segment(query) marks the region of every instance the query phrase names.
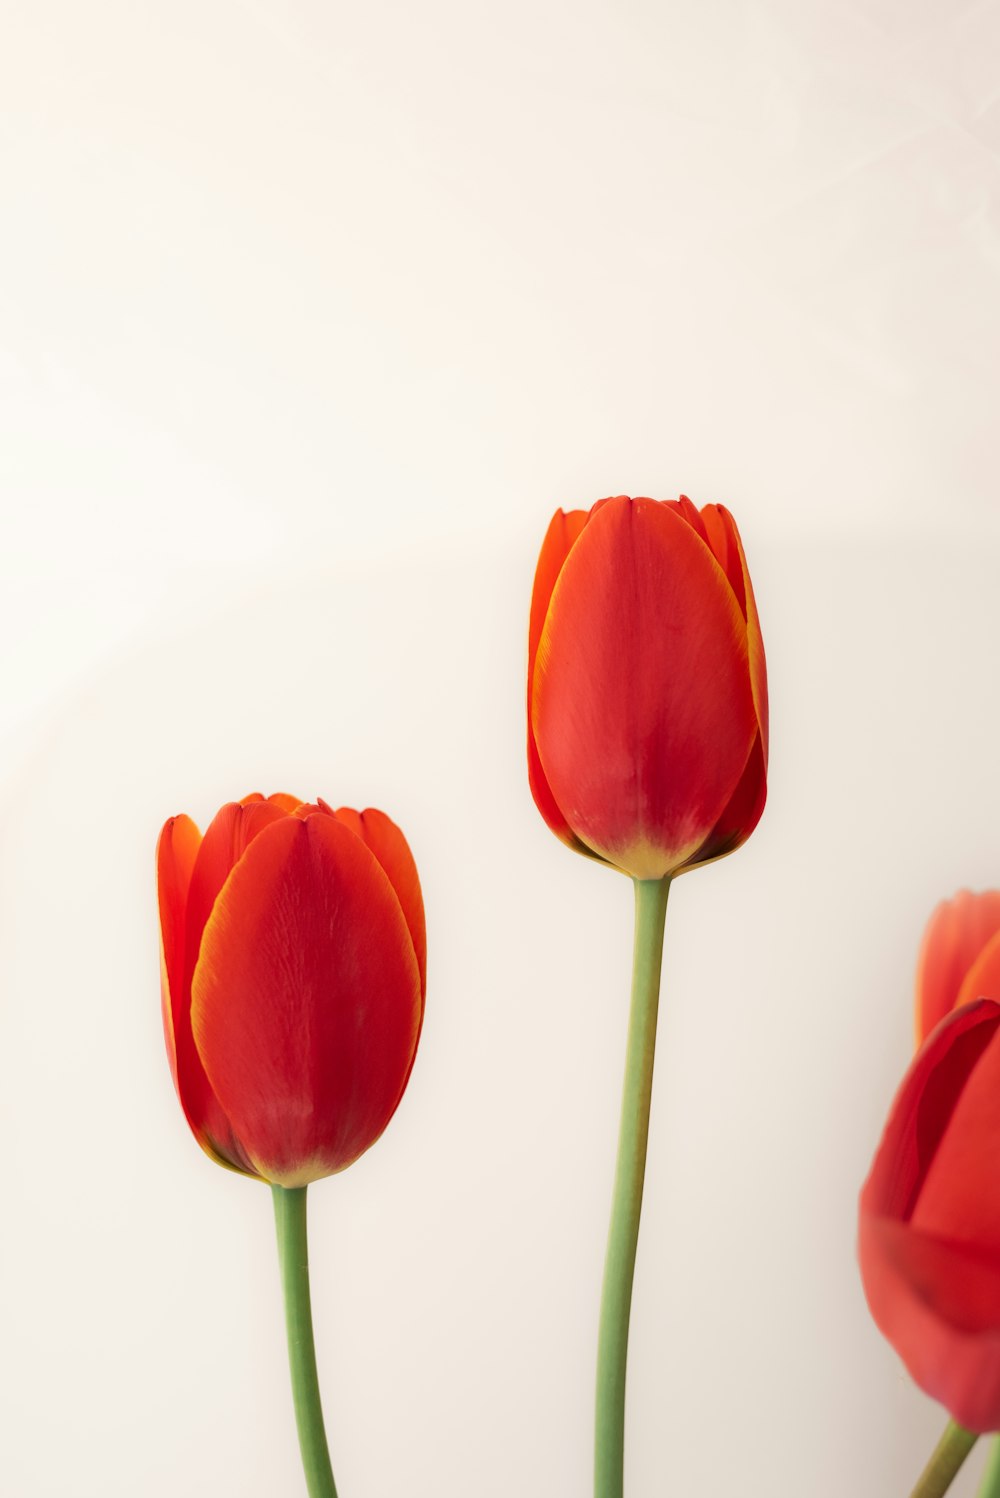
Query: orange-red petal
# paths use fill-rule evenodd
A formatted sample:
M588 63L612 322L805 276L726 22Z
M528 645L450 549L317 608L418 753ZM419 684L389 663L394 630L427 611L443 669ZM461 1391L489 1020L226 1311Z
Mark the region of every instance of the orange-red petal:
M1000 1005L983 999L954 1011L936 1028L918 1052L897 1095L860 1201L859 1255L865 1292L874 1318L922 1388L945 1405L958 1422L977 1432L1000 1429L1000 1132L1000 1110L993 1101L1000 1093Z
M416 1046L421 1006L420 978L412 939L397 896L379 862L362 841L333 816L313 815L303 821L289 816L254 839L230 874L206 924L192 988L192 1024L198 1050L211 1084L249 1156L265 1179L287 1186L299 1185L346 1167L378 1138L399 1102Z
M766 800L767 787L766 768L761 737L759 733L754 740L743 774L730 800L708 838L684 867L688 869L707 863L734 851L744 843L753 831L761 817Z
M527 706L527 749L529 784L535 802L543 818L552 831L571 847L586 852L570 828L547 783L536 746L532 720L532 708L535 661L551 596L561 570L572 548L593 513L584 510L565 512L561 508L553 516L544 539L535 574L529 622Z
M579 536L560 572L550 600L534 663L532 725L544 778L569 827L591 849L637 878L656 878L676 871L706 842L740 784L758 727L749 675L747 626L727 577L701 533L677 506L620 498L606 503Z
M1000 1002L1000 930L986 944L972 964L962 983L956 1003L956 1007L970 1002L980 997L991 998Z
M420 976L422 999L426 993L426 937L424 905L417 867L408 843L400 828L384 813L372 807L361 812L341 806L334 814L340 822L361 838L380 863L397 895L412 939Z
M916 984L916 1028L918 1045L958 1003L979 997L1000 998L1000 976L991 957L972 979L973 992L965 983L985 948L1000 931L1000 891L991 890L978 893L962 890L952 898L941 902L933 912L926 926L918 960Z
M183 985L185 942L185 914L191 877L201 839L199 829L189 817L181 815L168 819L160 833L156 854L158 899L161 941L161 988L164 1031L172 1075L179 1092L173 1013L173 1005L179 1001Z
M199 953L203 930L227 877L250 843L265 827L288 817L282 807L256 794L222 807L210 824L202 840L191 876L185 921L186 942L183 980L175 1015L179 1067L184 1088L186 1114L200 1143L235 1168L255 1173L225 1110L211 1087L193 1039L191 1027L191 985Z

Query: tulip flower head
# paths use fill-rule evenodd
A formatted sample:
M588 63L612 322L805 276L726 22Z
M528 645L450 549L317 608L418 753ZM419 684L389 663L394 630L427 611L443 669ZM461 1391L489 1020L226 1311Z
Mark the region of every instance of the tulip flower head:
M933 1030L916 1055L893 1104L885 1131L860 1199L859 1258L866 1297L874 1319L922 1389L942 1403L961 1426L978 1433L1000 1430L1000 1004L980 998L955 1010Z
M917 1045L921 1044L939 1022L954 1009L981 997L1000 999L1000 891L990 890L979 893L963 890L936 907L926 927L919 957L916 987L916 1019Z
M175 1085L190 1128L206 1153L220 1164L286 1188L298 1187L347 1167L379 1137L400 1101L413 1063L423 1016L426 948L422 898L415 864L402 832L381 811L356 812L284 796L252 796L222 807L203 837L188 816L170 818L161 832L157 854L164 1029Z
M765 803L768 736L766 670L758 617L740 537L730 513L720 506L619 496L598 502L590 511L556 512L545 538L536 572L529 629L528 702L528 774L535 802L548 825L567 845L642 880L659 879L716 859L742 845L757 824Z

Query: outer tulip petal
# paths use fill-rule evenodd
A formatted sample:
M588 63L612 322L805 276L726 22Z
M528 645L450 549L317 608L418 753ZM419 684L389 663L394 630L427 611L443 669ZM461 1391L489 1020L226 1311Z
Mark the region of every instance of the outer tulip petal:
M959 1004L978 997L994 997L1000 1000L1000 982L995 981L996 969L991 962L972 979L971 971L987 945L1000 931L1000 891L991 890L977 894L963 889L951 899L941 902L932 914L926 926L918 962L916 986L916 1020L918 1045L933 1030L940 1020Z
M192 820L183 816L170 819L162 830L157 851L157 867L161 930L161 960L164 1026L171 1070L178 1096L191 1130L206 1153L218 1163L253 1175L253 1169L242 1153L226 1117L210 1088L194 1046L190 1023L190 1004L186 938L191 889L203 840Z
M759 732L751 748L743 774L725 810L707 840L685 866L685 871L705 864L733 852L747 840L759 821L765 805L767 789L766 768L761 738Z
M248 797L243 802L226 804L216 815L206 831L192 877L187 916L187 962L186 979L189 984L196 963L203 930L216 899L231 871L253 839L267 826L286 817L288 813L273 801L258 797Z
M426 935L424 906L417 868L407 841L399 827L385 813L370 807L360 813L342 806L335 813L336 818L360 838L375 856L396 892L412 939L420 976L422 1001L426 993Z
M637 878L658 878L676 871L705 843L738 788L758 727L749 678L746 624L726 575L698 531L674 508L648 500L615 500L605 505L581 534L557 578L536 655L533 682L532 725L544 775L555 801L581 839L598 854Z
M706 505L701 513L708 544L725 572L744 616L747 617L746 593L742 550L735 524L730 513L722 506Z
M191 1030L191 986L205 925L228 875L251 841L267 826L288 816L281 807L258 795L250 795L239 803L228 803L216 815L204 834L191 878L185 922L186 938L184 976L180 1002L175 1012L179 1062L183 1057L183 1074L186 1097L184 1109L199 1142L218 1159L250 1174L256 1173L206 1075Z
M756 603L740 535L733 517L724 506L708 505L702 512L712 550L725 570L747 623L748 653L753 699L760 729L765 770L768 759L769 715L765 654Z
M397 1106L413 1058L420 1018L420 978L412 941L398 899L378 861L361 840L333 817L315 814L304 820L290 817L270 827L253 841L230 875L206 925L192 987L192 1023L198 1050L213 1088L230 1118L243 1146L262 1176L285 1187L297 1186L346 1167L376 1140Z
M860 1202L859 1254L865 1291L874 1318L923 1389L943 1402L958 1422L978 1432L1000 1428L1000 1181L994 1144L997 1109L990 1096L1000 1093L1000 1005L984 999L955 1011L931 1035L916 1056L896 1098Z
M161 832L156 852L158 897L161 938L161 986L164 1030L170 1064L175 1086L179 1089L173 1015L173 1004L179 1000L183 985L186 906L191 877L201 839L200 831L189 817L182 815L168 819Z
M527 748L529 784L535 802L549 828L575 851L589 852L570 829L547 783L536 746L532 721L532 701L535 661L553 589L566 559L593 512L573 511L567 513L560 509L553 516L544 540L535 575L529 624L528 669L528 709Z

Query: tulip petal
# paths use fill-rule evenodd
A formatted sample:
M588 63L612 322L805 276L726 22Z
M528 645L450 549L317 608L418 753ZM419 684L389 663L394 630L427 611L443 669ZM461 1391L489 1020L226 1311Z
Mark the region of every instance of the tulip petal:
M702 866L734 851L747 840L759 821L765 805L767 789L766 768L760 733L754 739L742 777L722 815L703 845L685 865L685 871Z
M702 512L713 551L726 572L747 623L748 656L754 705L760 731L765 772L768 760L769 730L769 707L766 672L766 662L758 613L744 550L737 526L730 512L723 506L709 505Z
M933 912L926 926L918 960L916 987L916 1016L918 1045L931 1032L941 1019L961 1003L980 997L994 997L1000 1000L1000 972L992 958L973 976L972 972L984 950L1000 932L1000 891L991 890L978 893L962 890L951 899L941 902Z
M964 1428L985 1434L1000 1427L1000 1254L979 1251L966 1244L932 1238L905 1224L866 1214L859 1225L859 1255L865 1267L865 1292L877 1325L899 1353L916 1385L947 1408Z
M589 852L570 829L550 790L541 765L535 740L532 721L532 704L535 661L551 596L563 564L593 511L572 511L567 513L560 509L554 515L544 539L535 574L529 623L528 676L527 749L529 784L536 805L547 825L570 847L585 853Z
M978 998L992 998L1000 1003L1000 929L996 934L988 941L971 966L962 983L956 1002L956 1007L966 1004Z
M199 829L189 817L182 815L168 819L161 832L156 851L158 898L161 940L161 984L164 1030L171 1070L175 1085L179 1090L173 1014L173 1004L178 1002L183 983L185 928L185 913L191 877L201 839Z
M161 962L164 1027L172 1076L187 1122L203 1150L219 1164L251 1174L255 1173L234 1139L231 1126L207 1082L191 1036L189 985L186 967L186 934L191 888L203 840L194 823L184 815L170 819L163 827L157 849L157 868L161 934Z
M731 514L722 506L711 504L705 506L701 513L708 544L725 572L744 617L748 617L742 551L737 530Z
M337 819L363 841L381 865L397 895L412 939L420 976L422 999L426 992L426 938L424 906L417 868L406 838L399 827L384 813L372 807L360 812L342 806L334 814Z
M706 841L738 788L758 729L747 664L747 628L726 575L697 530L675 508L649 500L616 499L605 505L580 535L555 583L535 660L531 719L543 773L554 798L581 839L601 856L637 878L658 878L675 871Z
M288 1188L345 1168L378 1138L399 1102L416 1045L420 1014L420 979L413 944L398 898L378 861L361 840L333 817L315 814L304 820L290 817L269 827L251 843L229 876L206 924L192 988L192 1022L196 1044L207 1074L244 1147L263 1177Z
M254 838L269 825L287 819L287 814L280 806L259 796L249 796L240 803L228 803L214 817L202 840L192 874L185 918L186 941L183 983L175 1016L178 1047L178 1063L185 1089L184 1109L199 1142L236 1169L256 1173L205 1073L191 1030L191 986L206 922L230 872Z
M898 1093L860 1200L859 1255L866 1297L875 1320L923 1389L944 1403L957 1421L978 1432L1000 1426L1000 1181L990 1141L995 1113L989 1094L1000 1090L1000 1005L984 999L957 1010L936 1028L917 1054Z

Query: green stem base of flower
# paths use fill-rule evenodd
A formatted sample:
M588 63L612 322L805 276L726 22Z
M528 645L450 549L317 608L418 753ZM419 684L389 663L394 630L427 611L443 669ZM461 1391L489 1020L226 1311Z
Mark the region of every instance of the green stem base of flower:
M617 1161L602 1294L598 1346L595 1437L595 1498L623 1498L625 1391L629 1322L647 1147L665 915L670 880L634 881L636 905L632 990Z
M912 1493L911 1498L943 1498L979 1436L950 1421Z
M287 1189L274 1185L272 1190L285 1312L292 1391L303 1466L309 1498L337 1498L326 1438L319 1388L312 1322L307 1243L306 1187Z

